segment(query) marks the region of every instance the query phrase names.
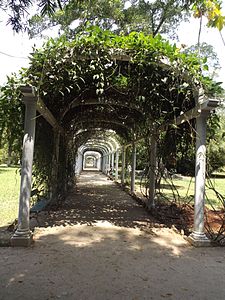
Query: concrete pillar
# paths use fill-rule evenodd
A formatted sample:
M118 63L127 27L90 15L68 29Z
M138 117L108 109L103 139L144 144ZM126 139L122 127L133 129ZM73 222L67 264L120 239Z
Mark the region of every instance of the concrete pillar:
M97 156L96 163L96 167L98 171L101 171L102 159L102 158L100 155L98 158Z
M156 169L156 159L157 147L157 143L156 136L153 134L151 137L151 145L150 160L149 179L149 196L147 206L150 208L154 208L155 206L155 185L156 175L155 177Z
M75 175L79 176L81 172L83 169L83 154L78 151L75 162Z
M107 171L107 175L109 175L110 168L111 164L111 155L109 152L108 157L108 162Z
M118 172L119 158L119 150L117 150L116 153L115 168L115 180L118 180Z
M134 142L132 144L132 163L131 178L131 193L134 193L135 189L135 179L136 163L136 146Z
M104 172L104 155L102 155L101 158L101 171Z
M53 135L54 133L53 146L53 152L52 161L51 184L50 197L50 201L52 202L56 202L57 198L58 177L59 163L59 156L60 138L60 133L58 130L54 129Z
M106 158L104 154L102 157L102 172L105 173L105 169L106 161L105 162Z
M105 162L104 173L107 174L107 167L108 161L108 157L109 156L105 155Z
M198 246L207 246L210 242L206 236L204 230L204 218L205 196L205 180L206 158L206 123L209 112L207 111L203 111L200 116L196 118L196 152L195 175L195 189L194 212L194 229L193 233L189 236L189 240L193 245Z
M111 159L111 164L112 176L113 178L114 168L114 152L112 152Z
M22 156L21 179L20 190L19 203L18 226L16 231L11 239L12 246L29 246L32 241L32 234L29 227L30 204L30 200L32 177L32 166L33 160L34 142L35 136L36 114L36 107L37 99L31 87L22 87L21 91L23 94L23 100L25 104L26 108L25 113L25 121L24 134Z
M125 170L126 154L126 149L123 145L122 152L122 163L121 178L121 184L124 185L125 183Z

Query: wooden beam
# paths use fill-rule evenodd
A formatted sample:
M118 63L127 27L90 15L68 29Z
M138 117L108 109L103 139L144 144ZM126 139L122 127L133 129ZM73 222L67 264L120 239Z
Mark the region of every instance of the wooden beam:
M94 128L99 128L101 125L105 123L106 124L110 124L117 125L128 130L128 132L132 128L127 125L121 123L121 122L113 120L104 120L106 119L92 120L90 123L90 119L82 119L79 121L74 123L74 125L83 124L83 123L86 124L92 124L97 127ZM89 129L87 128L85 127L85 129Z
M62 114L62 120L65 116L70 110L79 106L95 105L110 106L114 106L123 107L127 108L132 111L136 111L138 114L143 115L143 112L137 107L133 106L128 103L124 102L114 102L111 100L106 100L90 99L84 100L75 98L66 108Z
M196 118L204 111L209 111L213 110L218 107L220 101L217 99L213 99L209 98L188 111L180 114L180 116L179 116L172 121L169 121L159 126L158 131L165 131L167 130L169 126L175 125L177 126L192 119ZM139 137L141 138L136 139L134 143L136 143L135 144L144 139L144 137ZM124 145L125 148L132 146L132 143L127 143L129 144Z
M178 126L179 125L192 119L196 118L204 111L209 111L213 110L218 107L219 103L219 100L215 99L208 99L201 103L200 103L192 109L189 110L189 111L182 113L176 118L171 122L172 121L166 122L168 123L162 124L159 128L159 130L163 131L167 130L169 126L174 125Z
M45 119L53 128L57 130L62 134L66 133L65 132L64 129L58 122L50 111L44 103L42 99L40 98L38 98L37 105L37 110Z

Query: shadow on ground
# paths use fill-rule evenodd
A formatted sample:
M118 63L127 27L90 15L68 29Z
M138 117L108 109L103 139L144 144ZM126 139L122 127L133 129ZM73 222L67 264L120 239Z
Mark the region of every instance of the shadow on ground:
M94 226L82 225L48 228L40 228L36 236L35 247L27 249L17 248L0 248L0 300L7 300L22 299L26 300L45 299L60 299L109 300L113 299L118 300L171 299L176 300L203 299L207 300L216 299L223 299L225 291L224 280L225 271L224 264L225 253L221 248L194 249L187 245L184 240L169 229L157 229L149 233L144 232L137 228L121 228L106 222L99 221Z
M118 226L135 228L136 227L151 227L153 223L157 224L156 220L140 205L126 193L120 189L117 185L99 172L83 172L78 181L76 190L72 191L61 208L47 212L43 212L38 216L37 221L39 226L44 227L49 226L81 224L86 224L90 225L95 223L100 220L104 220ZM36 225L36 220L33 220L32 224Z
M38 218L43 227L36 229L34 246L30 248L0 248L0 300L37 299L49 300L54 299L79 300L156 300L161 299L186 300L193 299L218 300L224 298L225 290L224 282L225 270L225 259L224 248L194 249L179 235L169 228L156 228L152 227L154 221L143 208L136 203L129 195L119 189L115 184L99 173L93 174L85 173L79 178L78 191L73 191L61 209L42 213Z

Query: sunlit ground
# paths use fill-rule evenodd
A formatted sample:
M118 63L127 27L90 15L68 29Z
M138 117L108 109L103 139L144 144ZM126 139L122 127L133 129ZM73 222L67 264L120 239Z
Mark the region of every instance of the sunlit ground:
M49 299L66 299L71 300L78 299L97 300L101 299L108 300L118 299L129 300L154 300L166 298L175 300L204 299L223 299L225 291L224 282L224 248L194 248L187 243L180 234L176 233L173 229L167 228L151 219L150 215L127 194L120 189L103 175L92 172L92 174L83 173L78 180L77 190L72 192L62 207L55 211L47 212L43 215L44 227L37 228L34 236L35 242L34 247L27 249L0 248L0 288L1 294L0 298L13 300L20 299L28 300Z
M149 247L149 242L151 241L160 247L167 249L171 255L178 256L187 248L191 247L188 242L185 241L182 236L176 233L172 229L166 228L152 228L146 231L142 231L138 228L128 228L117 226L107 221L96 221L94 225L90 226L83 224L76 224L74 228L72 226L41 229L37 231L35 238L38 243L40 242L47 241L49 234L57 235L60 241L61 239L65 245L69 245L75 247L90 247L94 245L99 244L107 240L112 241L123 240L126 245L127 250L131 251L136 250L142 251Z

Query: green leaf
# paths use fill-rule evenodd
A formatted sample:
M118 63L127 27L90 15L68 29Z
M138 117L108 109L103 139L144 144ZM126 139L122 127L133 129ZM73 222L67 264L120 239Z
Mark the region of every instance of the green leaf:
M225 24L225 17L223 16L218 16L215 22L216 27L219 29L220 32L223 28Z

